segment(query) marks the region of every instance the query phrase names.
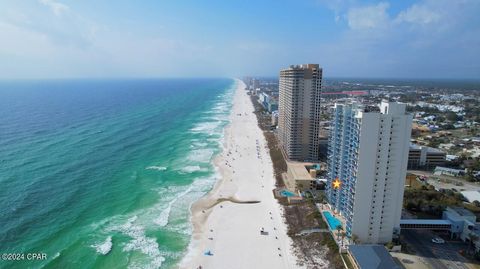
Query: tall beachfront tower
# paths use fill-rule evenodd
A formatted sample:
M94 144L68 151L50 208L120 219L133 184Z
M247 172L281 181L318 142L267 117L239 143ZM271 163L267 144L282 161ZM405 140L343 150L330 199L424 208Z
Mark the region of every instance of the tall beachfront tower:
M406 113L406 104L392 102L382 102L378 109L370 110L365 109L357 103L343 104L335 104L329 140L328 159L328 171L327 198L334 211L341 214L345 220L345 230L349 236L355 235L361 243L385 243L391 241L394 234L399 235L401 214L408 157L412 118L411 114Z
M318 161L319 134L320 108L320 101L322 77L322 70L318 64L306 64L304 65L293 65L286 69L280 70L279 91L279 105L278 134L280 142L287 156L290 160L303 161Z

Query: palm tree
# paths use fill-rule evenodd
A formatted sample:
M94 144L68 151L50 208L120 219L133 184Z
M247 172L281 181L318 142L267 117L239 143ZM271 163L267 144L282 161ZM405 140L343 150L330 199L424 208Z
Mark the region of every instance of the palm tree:
M340 232L344 231L343 230L343 227L340 225L339 224L336 228L337 232L337 240L338 240L340 236Z
M342 248L344 245L344 239L347 234L345 233L347 232L341 232L342 239L341 244Z
M355 245L356 244L359 243L359 239L357 235L356 234L352 234L351 237L351 239Z

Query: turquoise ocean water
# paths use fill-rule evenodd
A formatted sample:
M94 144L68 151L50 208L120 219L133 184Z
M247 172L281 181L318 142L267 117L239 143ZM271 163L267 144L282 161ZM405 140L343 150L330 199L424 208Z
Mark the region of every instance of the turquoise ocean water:
M213 187L216 173L211 160L220 151L224 127L227 123L236 82L230 79L174 79L170 80L91 80L9 81L0 82L0 253L47 253L47 261L0 261L0 268L173 268L184 255L190 239L189 205Z

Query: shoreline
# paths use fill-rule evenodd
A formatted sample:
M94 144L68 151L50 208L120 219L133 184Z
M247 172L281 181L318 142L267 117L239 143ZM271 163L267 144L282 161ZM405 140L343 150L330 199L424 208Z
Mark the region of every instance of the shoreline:
M230 268L291 268L296 267L296 259L293 255L291 239L287 236L287 227L283 217L283 210L274 197L272 191L275 187L275 181L272 164L265 139L262 132L258 126L253 106L246 92L244 83L236 78L236 86L232 109L229 116L230 122L225 128L221 152L214 158L213 163L218 173L218 177L211 191L191 205L190 211L191 215L192 235L186 254L179 264L180 268ZM263 235L259 232L263 229L269 235ZM212 255L204 255L209 251Z

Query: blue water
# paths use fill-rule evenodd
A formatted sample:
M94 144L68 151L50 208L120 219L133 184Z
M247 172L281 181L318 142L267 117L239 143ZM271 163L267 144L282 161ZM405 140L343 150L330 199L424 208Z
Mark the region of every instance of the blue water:
M329 212L327 211L322 211L323 214L327 220L330 230L334 231L340 226L341 228L341 222Z
M62 268L170 268L175 266L184 254L190 238L189 206L211 188L216 178L215 170L211 163L213 156L219 152L224 128L228 121L235 82L229 79L174 79L170 80L62 80L40 81L0 81L0 238L0 253L17 252L38 252L47 254L47 261L0 262L0 267Z
M290 197L297 196L296 194L286 190L282 190L281 192L280 190L280 194L285 197Z

